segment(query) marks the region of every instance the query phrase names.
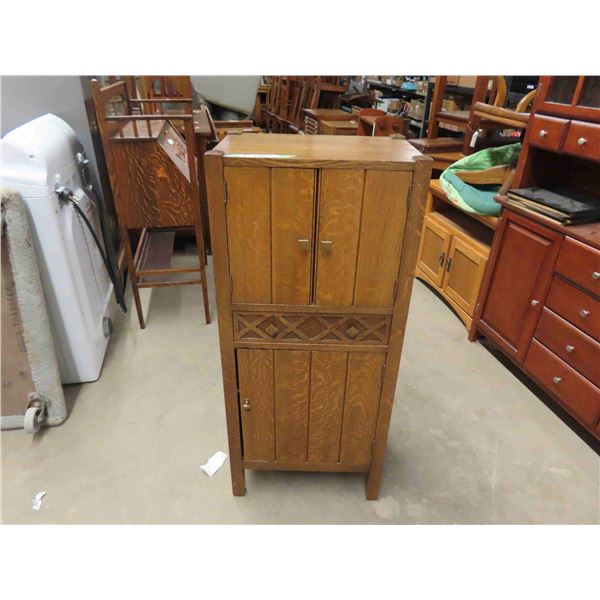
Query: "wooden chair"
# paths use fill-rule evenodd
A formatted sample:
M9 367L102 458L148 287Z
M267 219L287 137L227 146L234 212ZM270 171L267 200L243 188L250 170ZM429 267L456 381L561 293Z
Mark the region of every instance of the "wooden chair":
M468 155L475 151L476 142L473 137L477 131L478 135L476 139L481 135L485 136L487 132L499 129L513 129L524 130L527 125L529 117L527 110L533 102L537 93L537 87L524 96L519 102L514 110L503 108L497 105L493 105L481 102L475 102L471 107L468 123L463 145L463 154ZM511 143L510 138L506 142Z
M119 228L123 243L140 327L146 328L138 288L200 284L202 289L206 323L210 322L205 265L204 239L200 211L199 188L191 98L156 97L151 99L130 98L126 82L120 81L104 87L92 80L92 94L99 130L107 160L110 181L114 196ZM176 229L192 228L195 234L198 257L198 267L172 268L170 264ZM155 104L160 112L162 104L179 104L179 112L150 114L142 109L149 103ZM131 230L141 230L140 238L134 252L130 236ZM126 108L126 114L117 114L111 106L115 101ZM184 130L184 138L179 134L178 129Z

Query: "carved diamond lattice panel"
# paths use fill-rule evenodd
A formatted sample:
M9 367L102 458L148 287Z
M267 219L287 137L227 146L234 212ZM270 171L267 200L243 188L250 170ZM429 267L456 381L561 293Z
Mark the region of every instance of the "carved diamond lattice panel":
M352 344L387 344L388 340L391 317L387 315L339 315L305 314L253 313L234 313L235 333L235 340L275 341L284 342L320 342Z

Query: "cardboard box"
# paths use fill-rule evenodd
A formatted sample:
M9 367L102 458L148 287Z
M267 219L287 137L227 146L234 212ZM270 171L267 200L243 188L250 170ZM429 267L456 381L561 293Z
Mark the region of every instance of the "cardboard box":
M477 76L459 76L459 81L458 85L462 87L473 88L475 87Z
M425 102L418 100L410 100L410 106L408 112L408 116L414 119L421 120L423 117L425 109Z
M461 108L459 104L452 98L445 98L442 103L442 111L456 111L461 110Z

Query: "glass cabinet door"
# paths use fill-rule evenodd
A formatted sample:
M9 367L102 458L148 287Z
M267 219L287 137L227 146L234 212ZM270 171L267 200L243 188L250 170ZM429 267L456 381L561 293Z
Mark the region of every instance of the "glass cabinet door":
M580 106L598 108L600 108L600 76L586 76L584 82L580 98L577 104Z
M579 76L556 76L552 79L546 100L548 102L570 105L572 104Z

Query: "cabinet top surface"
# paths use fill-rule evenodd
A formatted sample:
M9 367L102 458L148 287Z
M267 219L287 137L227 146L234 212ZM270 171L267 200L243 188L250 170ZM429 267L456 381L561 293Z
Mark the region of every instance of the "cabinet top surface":
M416 160L429 160L405 140L395 139L388 137L309 135L285 134L240 134L226 136L209 154L223 154L226 164L248 164L252 162L282 166L290 165L311 167L320 166L354 166L363 165L375 168L412 169Z
M512 205L507 205L505 197L501 196L497 199L502 205L504 210L508 210L522 215L536 222L546 226L558 232L563 235L576 239L597 249L600 249L600 223L593 223L589 224L565 226L557 221L543 215Z

